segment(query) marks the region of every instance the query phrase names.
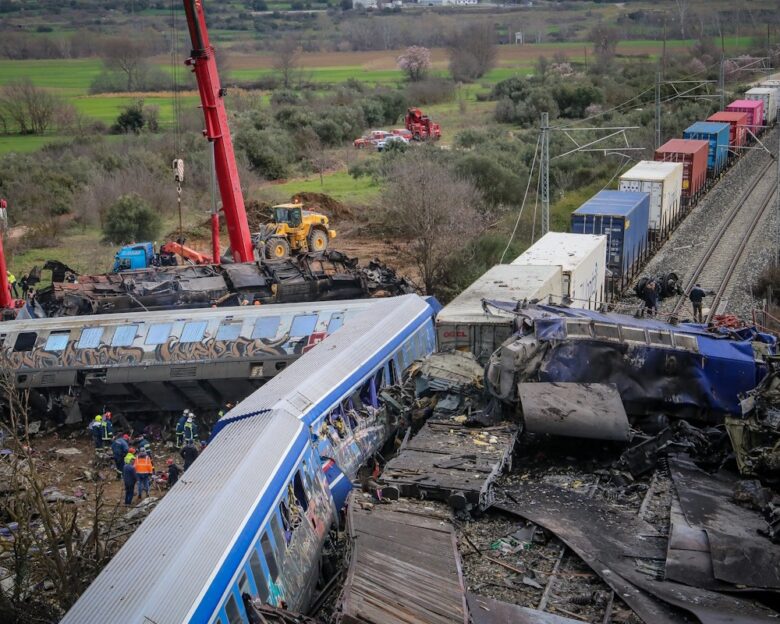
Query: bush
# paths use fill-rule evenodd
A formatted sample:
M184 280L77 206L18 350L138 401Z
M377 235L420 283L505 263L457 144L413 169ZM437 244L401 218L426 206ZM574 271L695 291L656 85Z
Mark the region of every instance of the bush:
M236 141L236 147L244 151L251 167L257 174L267 179L275 180L286 177L289 172L289 168L295 157L293 145L287 133L271 129L261 130L250 129L239 132Z
M421 106L437 104L451 101L454 97L455 91L455 85L453 81L435 77L424 80L408 83L406 90L407 100Z
M159 233L162 224L160 215L144 200L136 194L122 195L108 210L103 228L104 238L107 242L117 244L130 243L136 241L143 241L154 240Z

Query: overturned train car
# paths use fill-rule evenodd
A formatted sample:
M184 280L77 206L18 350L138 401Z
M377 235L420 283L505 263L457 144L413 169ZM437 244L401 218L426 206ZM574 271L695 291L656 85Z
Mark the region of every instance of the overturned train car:
M377 299L360 299L348 301L322 302L155 312L10 321L0 325L0 360L11 373L16 387L29 390L36 409L56 421L74 423L104 407L125 415L192 409L200 413L219 410L227 401L236 403L283 370L299 357L357 315L376 303Z
M749 329L738 331L709 331L704 326L691 324L673 325L650 319L640 319L624 315L540 305L517 310L516 303L491 302L498 307L517 311L517 333L503 344L492 356L486 372L487 385L492 395L506 402L518 404L518 384L528 382L589 383L614 384L629 416L663 413L714 423L722 422L726 415L741 414L739 395L754 388L767 373L766 357L776 352L775 337Z
M410 295L381 301L327 339L220 419L207 449L139 527L62 620L64 624L85 624L117 621L140 622L235 624L249 623L256 600L304 613L315 597L322 550L359 467L377 451L393 432L397 417L382 400L382 387L401 382L414 360L430 353L434 347L433 310L422 298Z

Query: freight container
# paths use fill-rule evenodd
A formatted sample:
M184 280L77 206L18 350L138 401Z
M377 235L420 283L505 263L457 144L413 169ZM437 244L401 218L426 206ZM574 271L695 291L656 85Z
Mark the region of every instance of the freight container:
M606 259L607 267L615 277L629 276L640 263L647 246L649 218L649 193L640 192L635 193L609 190L599 192L576 210L571 216L571 228L573 233L583 234L607 235L606 250Z
M749 114L748 127L751 132L756 135L760 132L760 128L763 124L763 100L753 100L744 99L734 101L726 107L726 111L735 112L745 112Z
M764 126L770 126L774 124L777 116L777 92L775 88L759 87L748 89L745 95L745 100L759 101L763 102L762 119Z
M777 113L780 112L780 80L775 79L771 79L760 82L759 86L765 88L775 89L776 112L775 114L777 120Z
M482 299L505 301L536 301L560 303L562 296L562 272L560 266L549 266L496 265L479 278L438 313L436 323L438 344L441 351L454 349L473 353L480 361L484 361L513 333L515 315L491 308L487 311L483 308Z
M684 131L683 138L690 139L706 140L709 142L708 153L707 167L709 174L713 177L717 177L722 172L726 165L728 160L730 124L726 123L706 122L696 122Z
M707 173L707 158L709 146L709 142L700 140L671 139L656 150L654 157L655 161L670 162L678 162L683 164L682 195L682 204L690 205L696 202L705 189Z
M511 263L515 265L560 266L562 273L562 286L561 291L572 307L596 309L603 301L605 280L606 236L549 232Z
M711 122L730 123L730 132L729 136L730 156L739 155L739 148L745 146L748 121L748 113L740 112L720 111L708 117L707 121Z
M674 162L641 161L620 177L619 191L650 193L649 221L648 228L653 239L663 238L666 234L676 223L681 216L681 200L683 169L683 164Z

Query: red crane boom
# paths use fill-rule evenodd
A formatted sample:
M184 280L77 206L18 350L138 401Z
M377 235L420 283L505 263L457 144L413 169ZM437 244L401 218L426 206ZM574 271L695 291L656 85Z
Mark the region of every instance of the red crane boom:
M192 67L196 77L205 119L205 127L204 134L214 145L215 170L227 226L232 254L236 262L253 262L254 252L227 117L223 98L227 91L221 87L216 62L214 48L210 45L203 7L202 0L183 0L192 46L191 56L185 63ZM220 258L214 258L214 262L218 262Z

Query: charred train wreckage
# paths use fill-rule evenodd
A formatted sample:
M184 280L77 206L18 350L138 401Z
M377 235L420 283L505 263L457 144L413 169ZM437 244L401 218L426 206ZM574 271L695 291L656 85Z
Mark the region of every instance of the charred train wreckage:
M51 317L208 307L353 299L374 296L392 296L414 292L412 285L384 264L374 261L361 267L357 260L335 251L304 254L286 259L216 265L191 265L154 268L98 275L79 275L62 263L49 261L45 267L52 271L52 285L40 290L36 298L35 315Z

